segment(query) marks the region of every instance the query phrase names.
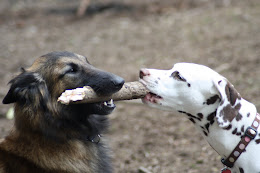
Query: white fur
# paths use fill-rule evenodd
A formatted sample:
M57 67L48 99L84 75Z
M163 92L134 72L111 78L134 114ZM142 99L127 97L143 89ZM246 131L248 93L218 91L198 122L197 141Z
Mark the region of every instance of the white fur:
M236 117L230 121L224 120L225 115L222 110L225 106L230 105L230 103L227 98L225 90L226 85L229 84L233 87L228 81L228 80L208 67L202 65L187 63L176 63L172 69L168 70L146 69L141 69L145 74L141 77L140 81L153 93L160 96L162 98L154 97L152 98L147 96L142 101L152 107L170 111L171 111L175 114L187 115L184 113L180 113L180 111L196 116L200 113L204 115L202 119L194 119L194 124L213 148L221 155L219 156L226 158L236 146L240 140L243 133L241 129L243 125L245 130L251 125L256 114L256 110L255 106L242 98L236 100L235 104L232 107L233 110L238 105L242 105L238 111L238 113L243 116L241 120L236 120ZM246 152L242 153L232 169L232 173L239 173L241 168L244 170L244 173L260 173L260 144L255 143L255 140L260 138L258 134L255 139L250 142L246 149ZM203 131L207 131L207 130L200 128L208 123L207 117L212 112L216 111L216 115L214 118L214 122L209 126L208 130L207 136ZM220 98L213 104L205 104L208 98L217 94ZM186 81L178 80L172 76L173 72L178 72L180 77ZM236 128L241 131L241 136L233 134L232 133ZM233 127L228 130L224 129L231 125ZM246 115L250 113L249 117Z

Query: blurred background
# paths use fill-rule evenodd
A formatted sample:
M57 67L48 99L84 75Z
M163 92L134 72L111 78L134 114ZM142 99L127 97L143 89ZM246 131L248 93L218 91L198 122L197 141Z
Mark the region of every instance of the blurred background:
M20 67L28 67L38 57L49 52L66 50L87 56L89 60L94 66L121 76L128 82L138 80L139 69L144 67L153 68L170 69L175 62L192 62L206 65L227 77L244 98L252 102L260 109L260 67L260 0L129 0L91 0L89 4L82 5L84 0L0 0L0 99L1 101L9 89L8 82L20 71ZM117 108L114 113L110 115L111 125L108 135L113 153L113 163L115 167L115 172L122 173L146 173L150 172L157 173L218 173L222 167L218 154L211 148L197 131L191 122L184 117L172 115L171 113L149 108L141 104L140 100L117 102ZM13 120L6 119L6 114L11 105L0 104L0 137L4 137L13 125ZM79 16L78 11L83 8L87 8Z

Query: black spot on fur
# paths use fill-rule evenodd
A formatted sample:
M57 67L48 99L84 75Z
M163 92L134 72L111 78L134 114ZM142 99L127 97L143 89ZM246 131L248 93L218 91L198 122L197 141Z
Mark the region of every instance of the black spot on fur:
M237 128L235 128L232 132L232 134L236 134L237 132Z
M238 136L241 136L241 132L239 132L235 134Z
M256 144L260 144L260 139L256 139L258 140L255 140Z
M193 118L189 118L190 121L195 124L196 123L194 119Z
M204 131L203 132L205 136L208 136L208 133Z
M171 78L172 77L177 80L180 81L186 82L186 79L179 75L181 74L177 71L175 71L171 74Z
M209 129L210 123L207 123L205 126L206 129L209 133Z
M247 117L250 117L250 113L249 114L248 112Z
M239 112L237 116L236 115L236 120L239 121L242 119L242 116Z
M234 108L229 104L227 105L220 111L220 115L224 116L223 117L224 122L228 122L226 121L230 122L236 117L241 106L241 104L239 104Z
M241 104L239 102L235 107L236 110L240 110L241 106Z
M239 169L240 173L244 173L244 172L243 168L240 167Z
M208 115L207 120L210 121L214 120L214 119L216 115L216 111L214 112L212 112L212 113Z
M218 100L221 98L217 95L215 95L213 96L208 99L207 98L206 104L209 105L213 104Z
M244 124L241 128L241 132L244 132Z
M199 113L197 114L200 119L203 119L203 114L201 113Z
M210 120L210 125L211 125L215 122L214 118L211 122Z
M187 87L191 87L191 84L190 83L186 84L189 86Z
M230 123L229 126L223 129L227 130L229 130L233 127L232 126Z
M177 112L185 114L190 118L196 119L200 121L201 121L201 119L189 113L182 111L178 110L180 111Z

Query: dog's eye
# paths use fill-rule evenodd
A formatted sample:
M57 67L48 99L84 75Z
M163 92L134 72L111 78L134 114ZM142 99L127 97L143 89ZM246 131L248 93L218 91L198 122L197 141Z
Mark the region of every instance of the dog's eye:
M179 72L178 71L174 71L171 75L171 77L172 77L177 80L182 81L187 81L182 77L181 77Z
M74 73L78 71L74 68L69 68L71 69L67 72Z
M74 73L78 72L78 66L75 64L71 64L69 65L70 67L67 72L68 73Z

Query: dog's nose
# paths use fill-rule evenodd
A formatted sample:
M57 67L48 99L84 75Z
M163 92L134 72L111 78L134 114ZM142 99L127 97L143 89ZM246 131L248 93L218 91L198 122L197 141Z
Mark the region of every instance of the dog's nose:
M112 81L116 89L121 89L125 82L124 79L118 76L116 76Z
M144 76L149 76L150 74L149 70L145 69L141 69L139 73L139 78L142 79L143 79Z

